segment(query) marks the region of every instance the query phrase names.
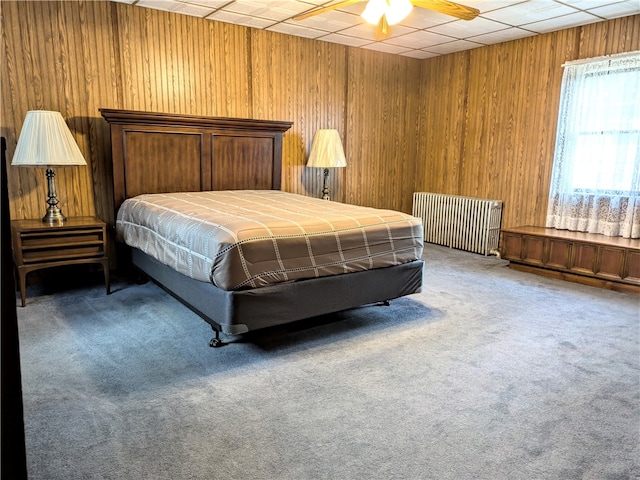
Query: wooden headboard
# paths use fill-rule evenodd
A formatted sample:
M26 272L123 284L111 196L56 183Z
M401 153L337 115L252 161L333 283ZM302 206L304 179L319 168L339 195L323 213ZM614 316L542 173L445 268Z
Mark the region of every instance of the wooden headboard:
M99 109L102 115L110 125L114 184L114 204L116 211L125 199L144 193L161 193L181 191L194 191L240 189L280 189L281 175L283 134L291 127L292 122L196 116L125 110Z

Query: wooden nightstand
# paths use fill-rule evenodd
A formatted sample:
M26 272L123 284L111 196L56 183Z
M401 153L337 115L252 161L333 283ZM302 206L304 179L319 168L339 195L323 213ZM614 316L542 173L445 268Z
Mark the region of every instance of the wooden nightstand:
M106 292L110 294L109 271L109 263L107 255L107 245L106 224L95 217L70 217L61 225L50 225L39 220L12 220L11 224L14 261L18 275L22 306L26 305L26 275L30 272L40 269L58 266L89 263L99 263L103 267Z

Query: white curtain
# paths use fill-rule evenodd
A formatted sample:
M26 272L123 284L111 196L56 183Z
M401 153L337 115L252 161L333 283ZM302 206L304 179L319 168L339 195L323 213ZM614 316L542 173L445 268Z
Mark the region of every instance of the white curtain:
M640 238L640 51L593 60L573 62L565 65L560 103L555 153L546 223L547 227L629 238Z

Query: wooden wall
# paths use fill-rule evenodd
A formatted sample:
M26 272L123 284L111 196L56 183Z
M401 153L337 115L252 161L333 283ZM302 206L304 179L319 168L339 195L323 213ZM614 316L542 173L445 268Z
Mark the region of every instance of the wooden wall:
M6 136L10 160L27 110L54 109L64 114L89 166L57 169L57 186L60 205L66 215L95 214L113 224L109 128L98 112L100 107L293 121L294 125L284 138L283 190L320 197L322 170L305 168L306 156L317 128L337 128L343 137L348 167L331 171L330 188L334 200L410 212L413 191L432 191L503 199L505 206L503 225L544 224L548 180L551 168L562 63L567 60L640 49L640 16L619 19L421 61L414 59L279 34L118 3L100 1L0 2L2 48L0 134ZM8 167L11 218L39 218L45 211L46 179L41 169Z
M419 105L420 64L417 60L391 55L384 55L368 50L350 49L348 58L347 117L346 148L350 154L348 160L346 186L348 203L360 204L382 208L389 208L411 212L416 167L421 161L417 146L420 133L417 114Z
M421 97L422 101L420 147L424 169L415 187L417 191L428 191L502 200L504 204L502 226L533 225L544 226L553 159L563 62L640 49L640 15L628 17L452 54L424 61L422 67Z

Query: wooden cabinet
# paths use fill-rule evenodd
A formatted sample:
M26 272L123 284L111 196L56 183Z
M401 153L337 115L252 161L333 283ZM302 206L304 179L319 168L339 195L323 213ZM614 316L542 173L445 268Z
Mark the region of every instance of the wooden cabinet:
M15 220L11 222L13 253L14 261L18 277L22 306L26 305L26 275L30 272L40 269L66 265L89 263L98 263L103 267L107 295L110 291L109 274L109 263L107 255L107 247L106 224L95 217L77 217L68 219L61 225L51 225L40 220Z
M612 289L640 293L640 240L606 236L529 226L524 227L506 228L502 230L501 257L510 261L511 267L536 273Z

